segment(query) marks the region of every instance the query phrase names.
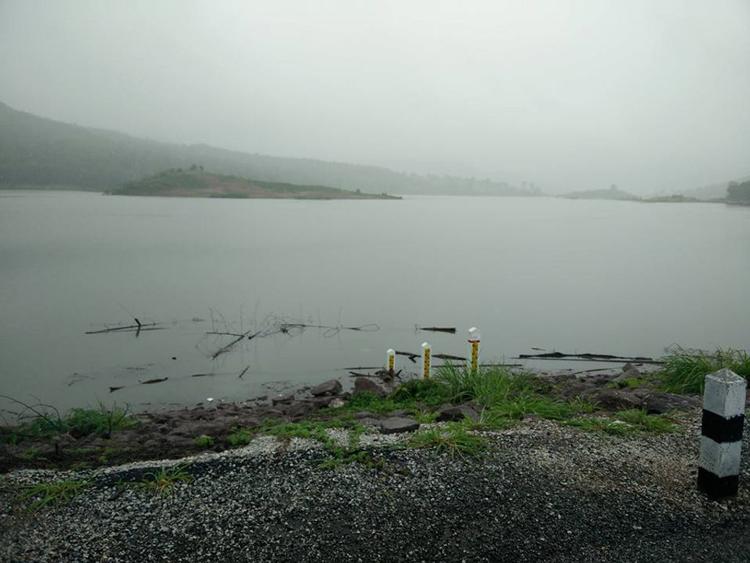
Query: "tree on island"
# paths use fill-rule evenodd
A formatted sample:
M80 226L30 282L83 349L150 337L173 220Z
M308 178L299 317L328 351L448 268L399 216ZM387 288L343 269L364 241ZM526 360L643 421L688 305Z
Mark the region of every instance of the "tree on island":
M735 182L729 182L727 190L727 200L731 202L750 203L750 181L746 181L741 183Z

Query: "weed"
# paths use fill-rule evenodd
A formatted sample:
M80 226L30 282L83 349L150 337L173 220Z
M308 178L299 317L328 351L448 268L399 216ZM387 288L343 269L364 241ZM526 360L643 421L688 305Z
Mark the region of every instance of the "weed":
M712 353L676 348L664 360L664 364L661 371L662 380L667 391L682 393L703 393L705 375L726 367L746 379L750 378L750 356L745 350L719 349Z
M20 495L22 501L31 501L28 507L29 511L34 512L48 506L67 503L89 486L89 482L81 480L66 480L48 483L42 483L27 487L23 491Z
M642 433L663 433L675 431L675 425L666 417L659 415L648 415L645 410L633 409L616 412L611 418L593 417L580 417L567 420L566 424L577 427L587 431L602 432L614 435L624 435Z
M162 468L155 472L146 473L143 480L138 483L139 487L155 495L166 496L170 494L178 483L190 483L192 478L186 470L185 465L177 465L170 468Z
M194 440L195 445L201 448L208 448L214 445L215 439L211 436L203 434L197 437Z
M254 435L252 431L244 428L237 428L227 436L227 441L230 445L234 447L241 446L249 444L252 439Z
M408 444L416 448L432 448L451 457L477 456L486 449L486 441L483 437L469 433L461 423L453 423L441 428L433 428L416 432L410 438Z

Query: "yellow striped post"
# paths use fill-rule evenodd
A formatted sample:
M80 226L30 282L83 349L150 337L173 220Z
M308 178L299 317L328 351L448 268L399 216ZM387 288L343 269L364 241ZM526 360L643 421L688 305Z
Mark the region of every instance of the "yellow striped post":
M477 372L479 364L479 351L481 336L478 327L473 327L469 329L469 337L468 341L470 345L470 368L473 373Z
M428 379L430 377L431 361L431 347L429 343L425 342L422 345L422 374L424 379Z
M394 349L387 349L387 369L390 375L393 375L395 368L395 361L396 355Z

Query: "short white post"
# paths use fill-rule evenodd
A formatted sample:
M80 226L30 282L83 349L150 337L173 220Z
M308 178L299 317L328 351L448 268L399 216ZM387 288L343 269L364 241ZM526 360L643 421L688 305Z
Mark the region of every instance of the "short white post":
M422 375L424 379L428 379L430 377L431 361L431 347L429 343L425 342L422 345Z
M481 337L480 330L476 327L472 327L468 330L469 336L468 341L470 345L470 368L471 372L477 372L479 364L479 352Z
M390 375L393 375L395 368L395 362L396 354L394 349L387 349L387 370Z
M703 407L700 456L698 475L698 489L714 499L736 496L739 482L742 438L746 398L746 380L726 368L705 376L705 386Z

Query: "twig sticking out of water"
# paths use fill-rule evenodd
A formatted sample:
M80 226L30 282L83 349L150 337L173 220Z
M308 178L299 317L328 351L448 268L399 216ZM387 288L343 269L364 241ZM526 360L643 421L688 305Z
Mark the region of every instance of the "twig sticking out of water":
M148 323L142 323L138 318L134 318L136 324L123 326L109 327L103 329L91 331L86 331L85 334L100 334L114 332L130 332L135 331L137 336L144 330L156 330L160 328L156 322Z

